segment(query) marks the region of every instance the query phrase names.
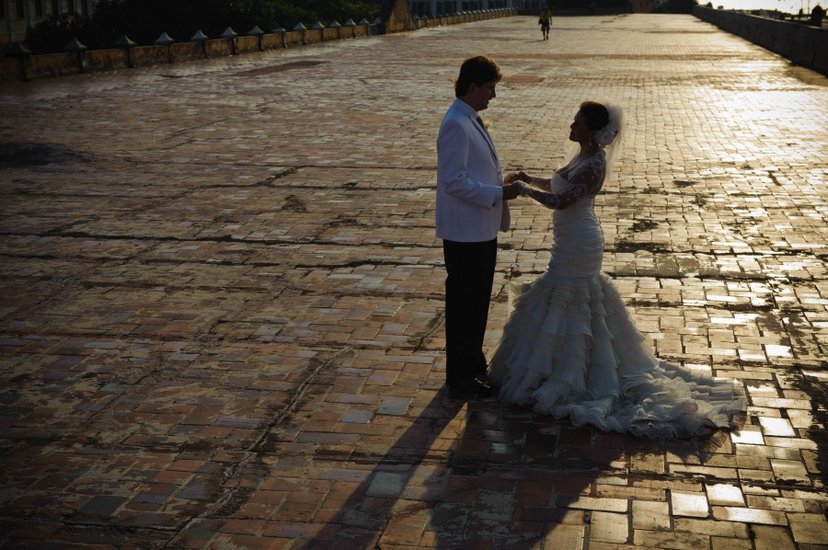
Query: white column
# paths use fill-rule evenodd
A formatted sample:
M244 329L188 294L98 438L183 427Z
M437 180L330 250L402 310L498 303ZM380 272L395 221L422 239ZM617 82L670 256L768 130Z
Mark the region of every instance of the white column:
M16 17L16 12L11 12L12 4L11 0L1 0L4 5L4 13L6 17L8 34L8 42L15 42L15 37L14 20Z
M24 0L24 17L26 21L27 28L34 26L33 21L33 11L32 0Z

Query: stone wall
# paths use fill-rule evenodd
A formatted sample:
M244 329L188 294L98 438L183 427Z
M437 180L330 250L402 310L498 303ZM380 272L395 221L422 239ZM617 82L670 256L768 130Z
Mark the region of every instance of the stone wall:
M693 15L702 20L713 24L726 31L739 36L782 56L799 65L828 75L828 30L788 21L784 21L727 10L719 10L698 6L693 9Z
M393 33L414 30L415 28L411 12L409 8L407 0L390 0L385 2L380 18L385 25L384 32Z
M182 42L169 45L155 45L34 55L22 51L0 59L0 81L37 79L89 72L139 67L248 53L272 49L299 47L304 45L336 40L357 38L391 32L478 21L498 17L516 16L516 9L488 10L434 18L411 18L406 6L405 12L400 11L397 1L389 12L385 23L361 24L336 28L312 29L265 34L261 36L238 36L232 39L210 39L200 42Z

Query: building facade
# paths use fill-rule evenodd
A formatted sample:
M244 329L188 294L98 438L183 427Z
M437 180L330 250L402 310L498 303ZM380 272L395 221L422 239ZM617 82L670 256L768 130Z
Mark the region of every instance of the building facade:
M552 8L553 13L573 15L578 14L603 13L621 13L625 12L644 13L652 12L662 0L516 0L408 0L412 15L432 17L436 15L452 14L463 11L470 11L500 8L515 8L524 14L535 14L548 6Z
M654 9L656 5L656 0L630 0L630 8L633 13L651 13Z
M459 12L504 8L514 8L534 13L545 7L547 0L408 0L412 15L433 17L437 15L452 14Z
M40 22L48 18L52 15L75 14L82 16L90 16L93 12L97 0L0 0L0 43L6 43L17 42L25 40L27 28L36 26Z

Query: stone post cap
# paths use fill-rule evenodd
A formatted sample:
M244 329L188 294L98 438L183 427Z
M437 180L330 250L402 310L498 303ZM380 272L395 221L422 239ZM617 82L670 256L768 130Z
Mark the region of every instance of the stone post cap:
M296 31L303 31L307 30L307 27L301 22L299 22L294 28L293 30Z
M239 35L236 33L232 28L228 26L221 35L221 37L227 39L231 39Z
M173 38L165 32L162 32L159 36L155 41L155 45L169 45L175 42Z
M111 45L118 47L132 47L137 45L137 43L130 39L127 35L123 34Z
M342 27L342 25L337 21L335 20L329 24L328 27L329 28L333 28L337 29Z
M28 55L32 54L31 50L26 47L23 43L19 42L13 42L5 48L5 54L11 56L21 56Z
M264 31L257 25L256 25L247 32L247 35L254 36L260 36L264 34Z
M208 39L208 36L201 31L201 29L199 29L191 38L192 41L199 42L204 41Z
M317 21L313 26L312 29L317 30L321 30L325 28L324 24L321 23L321 21Z
M84 44L80 42L77 38L74 38L68 42L64 47L64 51L73 52L84 51L88 49Z
M352 20L354 19L349 18L345 23L345 26L348 27L352 27L356 26L356 23Z

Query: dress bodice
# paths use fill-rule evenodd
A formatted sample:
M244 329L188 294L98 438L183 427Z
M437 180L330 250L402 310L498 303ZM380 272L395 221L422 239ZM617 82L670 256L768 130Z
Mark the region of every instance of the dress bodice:
M551 248L547 277L562 278L595 276L600 273L603 255L603 233L599 222L594 212L594 195L583 197L562 210L552 210L552 222L553 244ZM551 180L551 193L564 193L572 185L557 172Z
M552 227L556 240L560 238L571 238L579 241L586 240L602 239L603 235L601 231L600 224L594 212L594 195L583 197L564 209L558 210L552 210ZM561 174L557 173L553 177L551 183L551 192L557 194L563 194L572 186Z
M584 277L597 275L600 271L603 252L603 233L594 212L594 199L603 185L606 173L606 158L603 150L599 149L592 154L576 157L568 164L556 172L545 189L523 184L521 194L528 196L552 210L552 231L554 239L547 276L554 277ZM546 187L544 182L538 187Z

